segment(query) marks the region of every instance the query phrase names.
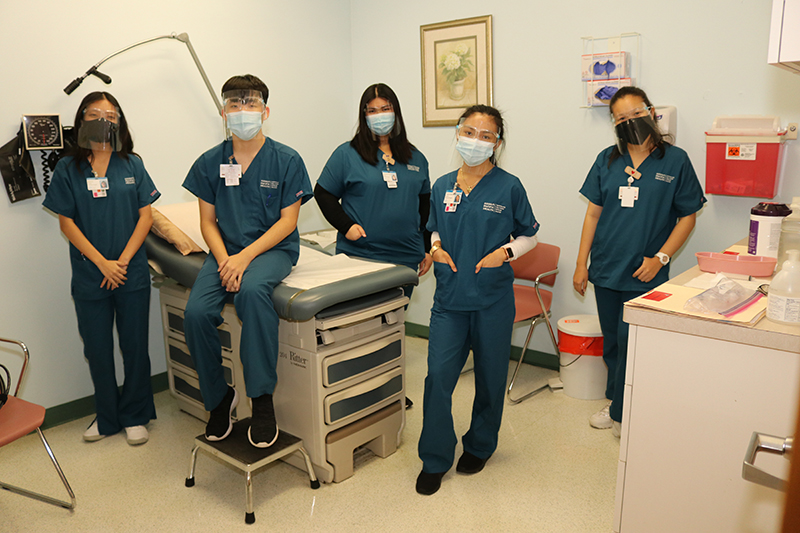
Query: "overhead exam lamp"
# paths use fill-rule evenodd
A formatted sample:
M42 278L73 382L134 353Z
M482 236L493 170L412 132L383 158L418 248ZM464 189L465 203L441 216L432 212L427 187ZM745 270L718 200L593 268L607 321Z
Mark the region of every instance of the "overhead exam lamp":
M72 81L63 91L69 95L82 83L84 79L90 75L94 75L107 84L111 83L111 77L98 71L97 68L111 58L137 46L161 39L175 39L186 44L191 55L219 112L222 112L222 106L214 91L189 39L188 34L184 32L180 34L173 33L141 41L126 47L107 56L93 66L83 75Z

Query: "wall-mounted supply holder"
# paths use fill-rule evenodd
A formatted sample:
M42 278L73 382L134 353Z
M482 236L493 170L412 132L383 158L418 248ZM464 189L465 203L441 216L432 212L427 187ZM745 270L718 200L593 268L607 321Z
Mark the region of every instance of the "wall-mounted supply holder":
M607 106L611 98L620 87L635 85L640 80L641 64L641 56L640 51L641 35L637 33L625 33L615 36L598 38L590 37L582 37L583 49L581 60L581 75L583 90L582 107L592 107Z
M707 153L706 162L706 182L705 193L710 194L766 198L774 198L777 192L785 141L797 139L798 123L790 123L786 129L781 130L779 117L765 116L739 115L716 117L711 129L706 132Z

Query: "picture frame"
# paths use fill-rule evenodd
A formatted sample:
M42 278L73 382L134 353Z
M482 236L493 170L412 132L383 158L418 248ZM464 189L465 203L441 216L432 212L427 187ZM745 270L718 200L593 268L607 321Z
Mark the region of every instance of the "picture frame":
M492 15L482 16L420 26L423 111L423 127L453 126L466 108L476 104L493 105L492 88Z

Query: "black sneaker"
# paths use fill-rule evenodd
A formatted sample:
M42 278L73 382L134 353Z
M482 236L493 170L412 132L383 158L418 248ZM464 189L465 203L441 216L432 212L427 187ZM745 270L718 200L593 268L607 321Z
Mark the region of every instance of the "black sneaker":
M252 414L250 427L248 429L248 439L253 446L260 448L268 448L276 442L279 433L274 412L272 397L269 393L265 395L252 399Z
M233 428L232 414L239 401L238 393L234 388L228 387L226 394L220 404L210 412L210 416L205 431L205 437L210 441L219 441L224 439L229 436Z

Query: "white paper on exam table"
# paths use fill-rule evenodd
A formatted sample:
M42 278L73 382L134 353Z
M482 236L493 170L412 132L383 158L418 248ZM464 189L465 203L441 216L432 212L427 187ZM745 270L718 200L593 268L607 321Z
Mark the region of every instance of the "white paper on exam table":
M332 256L307 247L300 246L300 257L297 264L282 282L291 287L306 290L361 275L394 267L396 265L385 263L379 263L352 258L344 254L339 254Z

